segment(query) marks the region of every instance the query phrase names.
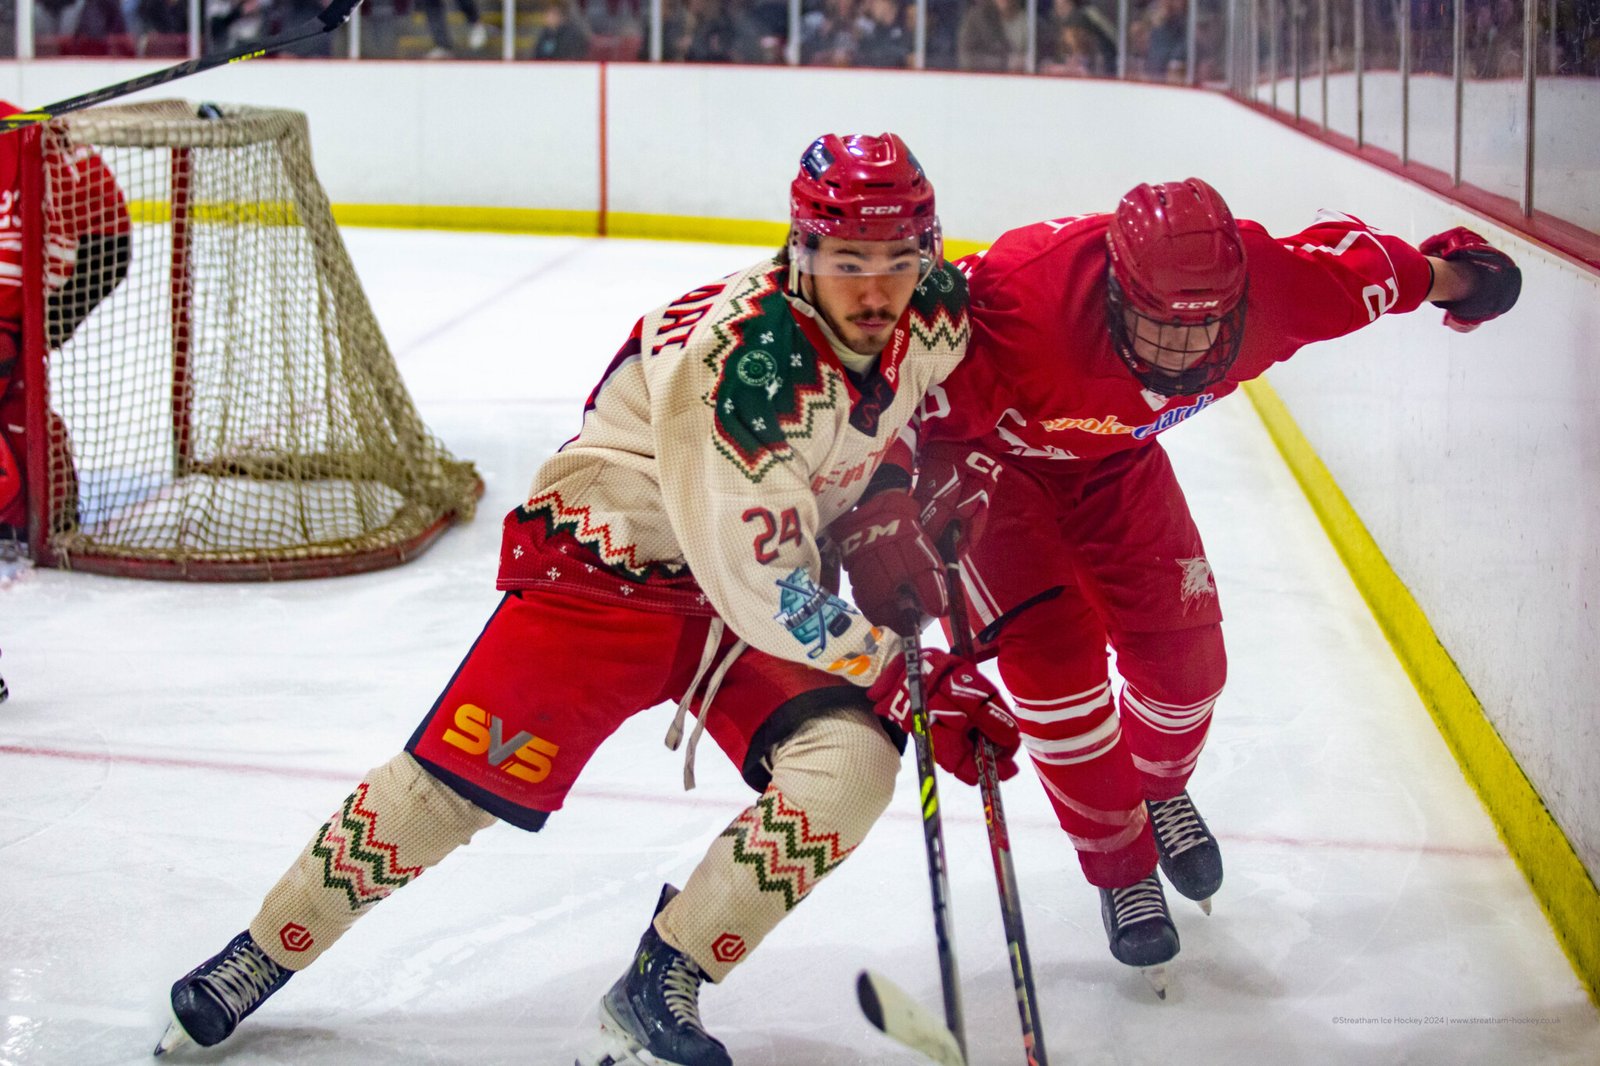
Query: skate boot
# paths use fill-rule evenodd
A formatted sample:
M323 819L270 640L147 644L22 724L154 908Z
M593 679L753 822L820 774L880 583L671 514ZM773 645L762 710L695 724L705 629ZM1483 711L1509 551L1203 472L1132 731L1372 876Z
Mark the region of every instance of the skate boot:
M1197 902L1206 914L1211 914L1211 898L1220 888L1223 878L1223 868L1218 844L1185 791L1171 800L1146 802L1158 852L1160 868L1174 888L1184 897Z
M223 950L177 981L170 992L175 1020L168 1028L154 1052L158 1057L190 1040L204 1048L216 1045L228 1037L242 1020L288 981L294 972L276 964L245 931L234 938Z
M603 997L600 1007L601 1038L592 1051L576 1060L575 1066L732 1066L725 1046L707 1033L699 1018L698 995L704 975L692 960L674 949L661 938L652 924L642 937L632 965ZM669 884L664 887L656 908L657 915L679 891Z
M1166 999L1165 964L1171 961L1179 951L1179 938L1169 913L1159 877L1153 870L1150 875L1131 886L1123 888L1100 888L1102 917L1111 953L1120 962L1140 969L1160 998Z

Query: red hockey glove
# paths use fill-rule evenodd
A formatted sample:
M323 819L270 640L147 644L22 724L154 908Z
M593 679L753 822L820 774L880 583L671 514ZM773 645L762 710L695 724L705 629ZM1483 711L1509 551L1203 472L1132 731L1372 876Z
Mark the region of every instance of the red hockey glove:
M854 603L871 622L904 633L920 628L921 620L915 613L939 618L948 613L948 601L942 562L918 521L918 508L910 493L898 488L881 491L831 523L828 535L839 545L844 569L849 576ZM914 610L906 610L905 591L914 599Z
M936 648L922 650L923 695L927 705L929 733L937 764L968 785L979 781L974 748L978 739L987 739L995 746L1000 779L1008 779L1018 771L1014 756L1021 742L1017 725L994 685L968 661ZM910 698L905 685L905 661L903 656L894 659L868 691L878 714L892 721L906 733L912 733Z
M952 524L959 521L964 540L970 544L980 538L986 519L991 496L1001 471L999 462L983 452L964 446L947 446L933 445L921 456L914 496L922 506L921 523L929 538L936 544L942 544Z
M1462 226L1426 238L1419 247L1421 254L1468 267L1474 276L1474 286L1469 295L1458 300L1434 304L1446 312L1443 323L1458 332L1468 332L1510 310L1517 303L1521 287L1521 272L1508 255L1492 247L1478 234Z

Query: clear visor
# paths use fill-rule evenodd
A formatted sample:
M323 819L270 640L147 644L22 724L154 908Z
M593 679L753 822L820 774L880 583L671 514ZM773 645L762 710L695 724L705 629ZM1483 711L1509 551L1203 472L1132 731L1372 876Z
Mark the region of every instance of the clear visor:
M812 275L877 277L905 276L919 283L927 279L942 260L942 240L936 223L920 235L890 240L866 240L806 233L797 228L791 231L789 246L791 261L800 272Z

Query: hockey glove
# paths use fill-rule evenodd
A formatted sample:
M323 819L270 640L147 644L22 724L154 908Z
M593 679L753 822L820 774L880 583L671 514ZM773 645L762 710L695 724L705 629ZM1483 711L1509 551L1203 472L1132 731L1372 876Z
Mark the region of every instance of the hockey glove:
M1521 288L1521 272L1508 255L1492 247L1478 234L1462 226L1426 238L1419 247L1420 253L1469 268L1474 276L1474 285L1469 295L1458 300L1434 304L1446 311L1443 323L1457 332L1468 332L1510 310L1517 302Z
M966 784L977 784L978 776L974 745L983 738L994 744L1000 777L1006 780L1018 772L1014 756L1021 742L1016 723L994 685L969 662L945 651L925 648L922 652L923 693L927 706L929 734L937 764ZM905 658L897 656L868 691L878 714L888 719L908 734L913 732L911 704L905 683Z
M929 538L936 544L942 544L953 523L959 522L963 538L968 544L980 539L986 519L991 496L1001 471L1000 463L985 453L962 445L948 446L933 445L921 456L915 496L922 506L921 523Z
M939 618L948 613L948 601L942 562L918 521L918 508L910 493L898 488L881 491L831 523L829 537L839 545L844 569L849 576L854 603L872 623L903 633L920 628L920 614ZM905 596L907 590L915 604L908 611Z

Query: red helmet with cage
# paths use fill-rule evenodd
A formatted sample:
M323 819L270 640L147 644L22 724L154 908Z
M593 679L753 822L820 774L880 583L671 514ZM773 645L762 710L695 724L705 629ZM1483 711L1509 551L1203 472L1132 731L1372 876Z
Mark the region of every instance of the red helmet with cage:
M887 133L878 136L829 134L815 140L801 157L799 173L791 185L791 243L815 248L818 237L830 237L868 241L913 241L934 266L942 259L942 242L932 186L919 162L898 135Z
M1192 395L1222 380L1237 357L1242 340L1247 278L1244 246L1236 223L1224 199L1207 182L1191 177L1186 181L1139 185L1122 198L1109 224L1108 323L1117 353L1146 388L1164 395Z

